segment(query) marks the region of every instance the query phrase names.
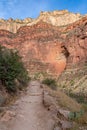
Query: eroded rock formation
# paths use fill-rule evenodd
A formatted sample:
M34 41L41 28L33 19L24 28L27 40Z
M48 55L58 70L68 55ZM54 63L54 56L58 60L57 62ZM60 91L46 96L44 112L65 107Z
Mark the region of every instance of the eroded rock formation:
M0 19L0 29L4 29L14 33L16 33L19 28L23 26L31 26L39 22L40 21L41 21L51 24L55 26L65 26L74 22L82 18L83 16L79 14L75 14L70 12L67 11L69 10L63 10L61 11L45 12L41 12L38 18L34 19L30 18L27 18L23 20L17 19L13 20L12 18L8 19L9 20Z
M79 14L68 13L70 12L66 11L41 12L40 16L35 20L28 18L24 20L16 20L10 19L6 21L2 20L1 21L0 29L1 27L6 30L0 30L0 44L5 46L9 48L13 48L17 49L22 57L26 67L27 67L28 71L32 73L41 72L45 72L49 74L55 75L59 75L67 66L71 66L72 64L85 63L87 60L87 18L86 16L84 17ZM55 22L52 23L53 18ZM5 31L8 30L10 31ZM15 32L17 33L12 33Z

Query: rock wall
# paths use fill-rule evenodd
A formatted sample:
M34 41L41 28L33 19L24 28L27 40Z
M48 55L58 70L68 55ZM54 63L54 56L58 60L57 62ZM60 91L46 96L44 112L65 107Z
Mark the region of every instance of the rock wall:
M73 64L77 63L81 64L82 63L87 62L87 18L81 25L77 26L72 30L70 31L66 38L66 46L68 50L70 55L69 54L68 63L72 63Z
M71 13L66 10L63 10L61 11L45 12L41 12L39 17L35 19L29 18L27 18L23 20L18 19L14 20L11 18L7 20L1 19L0 20L0 29L4 29L14 33L16 33L19 28L23 26L30 26L35 24L39 22L40 21L41 21L51 24L55 26L65 26L74 22L82 18L83 16L79 14L77 14Z
M62 73L62 72L67 66L71 68L72 64L78 64L87 62L87 18L85 15L85 17L71 24L70 25L67 21L67 26L64 26L64 28L60 27L54 26L53 25L46 22L44 22L39 18L35 20L39 21L35 23L33 19L26 19L25 21L17 20L16 19L17 27L14 20L14 23L12 19L11 19L7 21L7 23L6 24L4 20L1 21L5 24L1 24L1 26L4 25L6 26L3 26L8 28L5 28L11 31L11 29L10 25L8 26L9 21L11 24L12 22L12 30L14 31L10 32L5 30L0 30L0 44L9 48L13 48L18 50L29 72L33 73L40 72L45 72L48 74L54 75L58 75ZM68 16L70 12L66 11L55 11L53 12L42 12L40 16L39 17L45 16L44 17L48 17L52 15L55 16L55 21L57 16L60 17L62 17L67 14ZM29 26L24 26L29 24L28 21L30 21L30 23L34 22L34 24L33 24ZM70 17L71 19L71 14L73 13L70 13ZM13 24L15 24L15 28L14 30L14 26ZM16 32L17 33L12 33L12 32ZM76 13L75 16L77 17ZM40 19L40 21L37 20Z
M28 71L35 73L38 72L45 72L48 74L55 74L59 75L64 69L66 65L66 57L65 52L67 52L63 46L63 40L60 36L60 31L59 33L58 29L53 26L43 22L40 22L32 26L26 26L22 27L18 30L16 34L11 33L7 31L2 30L1 32L0 30L0 44L5 46L9 48L14 48L18 50L19 50L20 55L21 55L26 67L27 67Z

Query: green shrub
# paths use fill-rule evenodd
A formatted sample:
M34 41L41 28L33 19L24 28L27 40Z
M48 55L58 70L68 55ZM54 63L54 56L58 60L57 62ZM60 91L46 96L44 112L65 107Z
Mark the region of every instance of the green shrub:
M19 56L17 51L10 50L5 48L5 47L0 46L0 79L1 83L5 86L8 91L16 92L15 91L17 90L16 85L15 79L16 80L20 81L18 82L23 82L25 85L28 81L28 74L26 70L23 65L22 60L21 62L21 57Z
M73 98L79 103L87 103L87 101L85 95L81 94L75 94L71 92L69 92L68 96L72 97Z
M56 79L47 78L43 80L42 83L48 85L51 89L56 90L57 88L57 84L55 80Z
M82 116L83 116L84 112L84 110L80 110L79 112L70 112L69 117L69 119L73 120L78 119Z

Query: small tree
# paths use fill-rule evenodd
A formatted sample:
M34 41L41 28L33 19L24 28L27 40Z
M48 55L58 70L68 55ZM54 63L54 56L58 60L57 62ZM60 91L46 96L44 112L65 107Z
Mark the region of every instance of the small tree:
M2 83L6 88L8 91L16 91L17 88L16 87L15 80L17 80L26 84L28 80L28 74L25 68L24 67L24 66L21 60L21 57L19 56L17 51L13 52L15 51L7 49L4 47L0 46L0 79Z

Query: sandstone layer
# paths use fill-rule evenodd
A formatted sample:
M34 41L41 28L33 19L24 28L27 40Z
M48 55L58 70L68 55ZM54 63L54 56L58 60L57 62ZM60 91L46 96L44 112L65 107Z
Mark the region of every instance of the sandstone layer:
M83 16L78 13L76 14L69 12L67 11L69 10L56 11L58 10L51 12L41 12L39 16L35 19L29 18L27 18L23 20L17 19L13 20L12 18L8 19L9 20L0 19L0 29L4 29L14 33L16 33L19 28L23 26L31 26L39 22L40 21L41 21L51 24L55 26L62 26L62 27L72 23L76 21L81 19Z
M60 74L64 69L66 65L66 55L67 51L64 47L63 44L63 40L60 36L60 32L58 32L58 29L53 26L43 22L40 22L32 26L28 26L22 27L18 30L16 34L11 33L7 31L0 31L0 37L1 35L0 41L1 45L3 45L9 48L13 48L17 49L22 57L25 64L27 68L30 72L44 72L49 73Z
M15 21L11 19L6 21L2 20L1 26L5 24L4 28L2 28L6 30L0 30L0 44L5 46L9 48L17 49L22 57L23 61L29 72L33 74L36 73L41 73L41 72L45 73L52 75L59 75L66 67L70 67L73 65L77 65L81 63L83 63L82 64L87 62L87 16L84 17L78 14L69 13L69 12L65 10L65 11L42 12L38 19L34 20L29 18L25 20L15 20ZM52 16L56 22L52 23L52 17L51 20L50 22L48 19ZM17 27L16 25L14 30L14 25L16 22L18 26ZM9 24L9 29L8 27L8 23L11 23L12 25ZM65 18L65 22L64 24L64 20ZM72 19L71 21L68 19ZM11 27L13 27L12 29L11 31ZM19 26L21 25L22 27ZM17 33L12 33L15 32Z

